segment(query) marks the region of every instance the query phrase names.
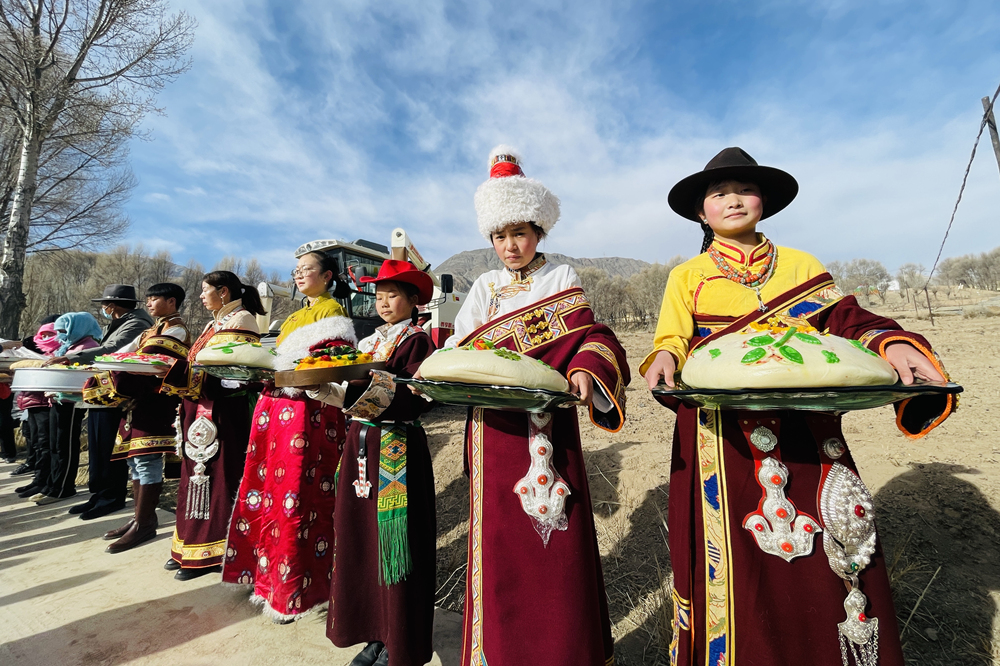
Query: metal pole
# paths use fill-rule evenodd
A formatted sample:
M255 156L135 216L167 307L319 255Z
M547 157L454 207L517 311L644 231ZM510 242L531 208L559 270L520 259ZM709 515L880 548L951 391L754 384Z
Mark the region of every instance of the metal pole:
M1000 135L998 135L998 131L993 109L990 108L990 97L983 97L981 101L985 112L988 111L987 118L987 123L989 130L996 159L1000 168Z

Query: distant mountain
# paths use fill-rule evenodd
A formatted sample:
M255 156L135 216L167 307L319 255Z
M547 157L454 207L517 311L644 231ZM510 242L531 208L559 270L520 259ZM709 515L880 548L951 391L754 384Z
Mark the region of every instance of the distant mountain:
M455 291L468 292L477 277L488 270L500 269L504 266L492 248L485 248L475 250L465 251L452 256L433 269L439 275L447 273L453 275ZM616 257L594 258L573 258L562 254L546 252L546 257L554 263L571 265L574 269L589 267L601 269L613 276L621 276L627 278L641 271L652 264L635 259Z

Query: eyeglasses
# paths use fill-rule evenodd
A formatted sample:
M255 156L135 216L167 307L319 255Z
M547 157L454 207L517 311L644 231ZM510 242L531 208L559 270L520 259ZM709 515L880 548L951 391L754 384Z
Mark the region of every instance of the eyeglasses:
M301 268L296 268L290 272L290 276L294 279L298 277L313 273L318 272L319 268L314 266L309 266Z

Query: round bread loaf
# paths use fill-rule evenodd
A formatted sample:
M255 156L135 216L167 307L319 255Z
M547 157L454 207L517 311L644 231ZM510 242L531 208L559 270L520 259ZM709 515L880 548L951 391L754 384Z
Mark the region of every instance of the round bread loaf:
M563 375L543 362L512 350L497 348L463 348L442 349L426 359L420 367L420 374L424 379L486 385L497 385L567 392L570 384Z
M818 332L814 329L802 330L795 327L749 327L737 333L725 335L695 350L689 357L682 370L681 379L688 387L708 389L779 388L804 388L885 385L894 384L898 377L890 364L857 341Z
M198 352L195 362L202 365L213 365L240 366L273 369L274 365L275 352L256 343L246 342L230 342L207 347Z

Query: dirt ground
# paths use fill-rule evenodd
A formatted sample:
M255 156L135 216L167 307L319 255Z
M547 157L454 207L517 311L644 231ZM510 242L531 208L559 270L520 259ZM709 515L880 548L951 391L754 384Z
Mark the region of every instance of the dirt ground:
M912 442L897 432L891 407L850 413L844 417L844 431L863 478L876 498L877 522L892 571L892 582L907 661L914 664L986 666L1000 660L1000 620L996 617L1000 593L1000 559L997 546L1000 530L1000 447L995 432L1000 414L1000 332L996 318L939 317L933 328L927 320L914 318L911 312L891 312L905 328L924 334L935 347L955 381L965 386L958 413L926 438ZM640 378L635 376L628 390L628 418L621 432L609 434L580 419L619 663L625 665L667 663L665 648L670 639L669 560L665 526L673 414L653 401ZM438 604L460 612L463 603L468 525L468 482L462 471L462 408L441 408L424 419L434 457L438 499ZM625 332L620 336L626 347L634 375L652 340L649 332Z

